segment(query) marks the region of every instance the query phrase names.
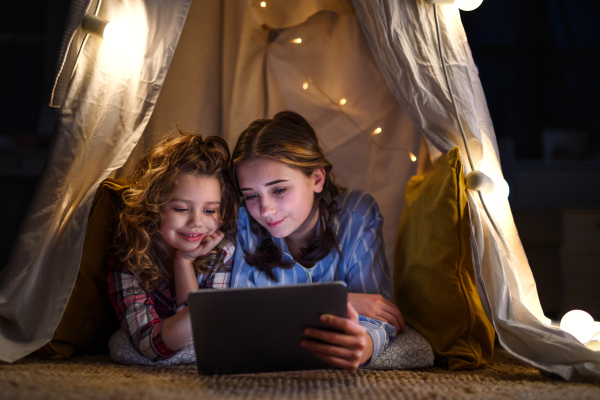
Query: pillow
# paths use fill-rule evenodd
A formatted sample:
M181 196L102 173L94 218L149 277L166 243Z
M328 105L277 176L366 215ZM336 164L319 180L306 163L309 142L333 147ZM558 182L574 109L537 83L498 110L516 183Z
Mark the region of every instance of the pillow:
M195 364L197 361L193 337L188 341L184 347L167 359L163 359L158 361L151 361L141 354L134 346L130 338L124 330L120 328L110 337L109 346L111 359L115 362L127 365L150 365L163 366L187 364Z
M432 349L428 342L420 334L410 327L406 326L404 333L396 335L385 350L366 368L378 370L422 368L432 366L434 358ZM195 364L197 360L193 337L189 340L187 344L170 358L157 361L152 361L143 356L133 345L130 338L123 329L118 329L111 337L109 341L110 356L114 362L127 365L151 365L162 366L188 364Z
M35 354L52 359L67 359L74 355L76 351L91 354L108 352L108 340L111 335L120 325L109 297L106 275L107 248L112 242L117 221L122 192L128 188L125 179L114 180L108 179L102 182L96 193L92 206L85 235L81 261L79 270L73 290L61 320L55 332L53 339Z
M422 335L407 325L403 333L399 334L390 342L388 346L369 366L364 368L369 369L386 370L391 369L407 369L422 368L432 366L434 361L434 354L431 346Z
M402 215L395 250L394 301L401 310L407 324L422 334L432 346L438 364L446 366L451 370L475 369L490 362L493 355L494 329L484 313L477 290L474 276L465 178L459 148L455 147L439 160L438 169L424 176L413 176L406 185L406 207Z

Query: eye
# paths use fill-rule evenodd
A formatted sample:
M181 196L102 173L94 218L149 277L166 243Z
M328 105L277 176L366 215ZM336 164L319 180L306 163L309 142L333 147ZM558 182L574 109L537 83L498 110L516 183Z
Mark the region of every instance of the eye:
M258 195L256 194L249 194L251 195L247 195L244 197L246 201L249 201L254 199L258 197Z
M276 189L275 189L273 193L279 195L284 194L286 192L287 188L278 188Z
M182 208L173 208L173 210L179 213L183 213L188 211L188 209Z
M202 211L208 215L213 215L217 213L217 210L211 209L206 209Z

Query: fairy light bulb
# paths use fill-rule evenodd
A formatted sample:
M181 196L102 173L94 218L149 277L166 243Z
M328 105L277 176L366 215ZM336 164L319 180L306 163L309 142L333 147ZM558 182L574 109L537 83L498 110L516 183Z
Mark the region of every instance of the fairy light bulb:
M561 320L560 325L561 329L569 333L582 343L587 343L596 332L594 331L595 323L591 315L584 311L580 310L572 310L565 314Z
M88 34L102 39L113 49L124 54L128 54L144 47L146 39L143 29L135 24L119 21L115 22L105 20L94 15L87 15L83 18L81 26L83 31Z
M596 321L595 321L593 325L593 327L594 337L590 340L596 340L600 341L600 322Z
M299 44L302 43L302 39L301 38L297 38L290 41L293 43Z
M508 197L510 193L510 189L508 184L506 180L501 178L499 178L494 180L494 186L495 186L492 194L495 196L499 198L504 199L508 198Z
M345 100L347 99L343 98L339 101L339 103L341 106L345 105L347 101Z
M266 7L266 1L265 3L264 1L260 3L260 5L262 8Z
M483 0L456 0L455 4L456 4L459 9L465 11L471 11L477 8L482 4Z
M304 82L302 88L305 90L307 90L309 86L308 82L306 82L308 81Z
M382 132L382 129L379 127L378 127L371 133L374 135L376 135Z
M416 162L417 158L412 152L409 152L409 155L412 162Z

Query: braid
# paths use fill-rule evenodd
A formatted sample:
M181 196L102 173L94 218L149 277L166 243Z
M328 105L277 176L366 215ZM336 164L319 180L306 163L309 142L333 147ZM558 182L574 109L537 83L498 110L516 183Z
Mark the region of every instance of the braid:
M339 244L339 240L335 232L334 225L335 215L339 209L335 198L342 190L334 183L332 174L328 171L323 190L315 200L318 201L319 215L319 219L322 225L321 233L307 242L306 246L301 249L301 261L311 265L325 258L334 248L341 258L341 252Z

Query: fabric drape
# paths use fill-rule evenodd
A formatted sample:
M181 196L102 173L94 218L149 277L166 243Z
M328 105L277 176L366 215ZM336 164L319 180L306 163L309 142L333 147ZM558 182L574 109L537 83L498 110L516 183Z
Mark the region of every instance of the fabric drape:
M269 117L286 109L297 111L313 124L322 142L328 159L332 162L334 175L345 188L362 190L374 196L385 218L384 233L388 265L392 266L394 244L401 212L404 205L404 188L406 182L425 158L419 155L421 136L413 122L394 97L377 66L349 0L281 0L269 1L264 9L258 1L223 1L217 8L211 0L194 0L175 55L155 110L136 151L140 153L158 140L178 122L180 126L204 134L218 134L224 136L232 149L239 135L253 119ZM130 162L118 174L126 176ZM411 161L410 154L420 156L416 162ZM379 127L382 133L373 136L373 131ZM299 44L291 41L299 38L303 41ZM338 104L342 98L347 102L343 105Z
M484 212L483 205L476 193L469 192L473 252L479 293L488 317L494 324L500 343L515 356L545 371L573 380L600 377L600 354L588 349L571 336L560 330L547 324L537 294L535 283L516 230L507 200L491 197L484 199L501 234L496 232ZM433 7L422 0L389 2L384 0L353 0L354 6L378 65L396 98L432 145L442 154L458 145L466 160L466 152L454 114L439 55ZM449 76L475 167L497 181L502 178L495 135L476 67L473 61L457 8L453 6L438 6L442 40Z
M11 362L41 347L51 339L64 311L78 272L87 220L94 194L100 182L126 161L147 124L159 94L192 0L114 0L103 4L98 17L127 24L133 28L132 37L122 37L121 45L130 44L126 48L112 47L97 38L89 39L82 53L70 87L63 99L53 138L35 195L8 264L0 274L0 360ZM72 32L67 30L64 41L71 40ZM82 18L81 13L72 13L70 18ZM127 41L138 38L137 43ZM67 25L78 24L72 20Z

